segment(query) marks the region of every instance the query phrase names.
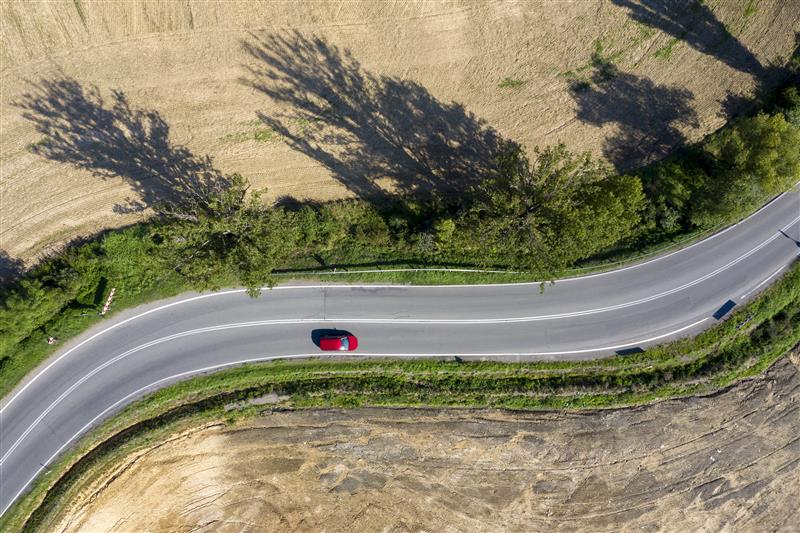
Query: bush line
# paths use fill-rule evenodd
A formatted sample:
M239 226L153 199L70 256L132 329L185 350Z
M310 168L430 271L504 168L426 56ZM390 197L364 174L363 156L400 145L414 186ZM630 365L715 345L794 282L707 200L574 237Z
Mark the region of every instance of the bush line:
M83 475L138 447L145 446L156 435L161 436L209 421L234 421L274 409L299 408L383 406L388 407L458 407L520 409L575 409L631 406L674 397L711 393L765 369L800 342L800 264L795 264L783 277L748 305L735 312L728 320L694 338L665 344L634 356L575 362L535 362L519 363L430 360L282 361L247 365L181 382L156 392L130 406L85 437L36 481L32 490L0 519L0 528L36 530L65 502ZM252 404L250 400L276 394L280 401L267 407Z
M790 82L761 113L736 120L687 149L634 175L616 175L587 153L575 155L562 145L534 150L532 160L517 143L500 140L492 164L483 169L483 183L457 198L433 193L424 198L398 198L374 204L363 200L264 206L258 192L247 195L247 181L238 174L216 183L205 183L182 201L155 206L156 216L148 223L109 232L50 256L0 293L0 397L6 394L54 349L45 342L51 335L64 340L95 324L109 288L116 287L115 310L186 291L245 285L254 297L262 286L276 282L274 272L359 265L387 266L405 264L517 270L521 274L409 273L359 274L356 279L433 280L440 282L550 280L575 264L608 262L737 220L800 179L800 91Z

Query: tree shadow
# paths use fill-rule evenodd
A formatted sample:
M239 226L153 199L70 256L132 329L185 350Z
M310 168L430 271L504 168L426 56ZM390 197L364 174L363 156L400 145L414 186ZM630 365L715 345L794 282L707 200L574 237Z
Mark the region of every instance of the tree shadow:
M785 65L770 65L764 69L765 77L761 80L752 94L740 94L729 91L720 102L722 108L720 114L723 118L730 119L764 105L766 103L773 106L781 97L774 94L774 89L779 86L788 82L800 80L800 32L795 32L795 48L793 53L787 60Z
M734 69L750 74L759 80L764 78L766 70L752 52L745 47L714 14L710 8L699 0L612 0L613 3L626 9L630 18L639 22L660 30L687 44L702 53L714 57Z
M605 140L603 154L620 171L643 164L664 156L673 149L687 141L681 129L686 126L695 127L699 126L697 113L691 105L694 95L688 89L656 84L651 80L629 73L623 73L617 70L612 77L597 75L593 77L594 83L573 87L572 95L578 105L577 118L586 123L601 126L611 123L618 126L619 134Z
M756 83L754 95L743 95L730 92L720 102L722 106L721 115L728 119L753 108L770 93L773 89L792 75L791 61L787 62L788 66L771 64L765 65L716 17L711 8L700 0L611 0L617 5L626 9L630 18L664 32L702 53L715 58L736 70L751 75ZM797 57L800 44L800 32L795 32L795 57Z
M29 83L31 89L12 105L23 109L23 117L32 122L38 132L44 136L43 140L30 146L30 151L53 161L67 163L86 170L103 179L119 176L131 185L138 198L128 200L128 204L113 206L117 213L136 212L163 202L179 203L188 196L205 197L211 192L225 188L229 180L215 169L209 157L198 157L185 147L171 144L169 125L157 111L133 108L123 92L113 90L109 101L105 100L96 87L85 87L72 78L61 76L55 79Z
M0 250L0 289L8 288L24 274L25 270L25 266L23 261L17 258L14 258L8 255L6 251Z
M255 65L245 66L250 75L241 82L263 93L276 102L293 107L293 113L280 116L259 115L261 120L293 148L321 163L347 188L362 198L379 199L389 195L381 182L388 178L395 193L429 197L454 190L463 191L475 185L493 169L499 142L498 134L460 104L440 102L422 86L410 80L373 74L364 70L349 50L342 50L319 37L308 38L296 32L258 37L254 35L242 44L245 51L256 60Z
M618 124L619 133L604 142L603 153L620 172L663 157L687 141L682 128L699 126L698 115L691 105L695 95L686 88L656 84L651 80L629 73L621 72L611 61L595 53L592 57L593 74L590 81L585 79L572 83L572 94L578 105L577 118L587 123L600 126L610 123ZM756 97L729 93L720 101L723 114L727 119L750 108L774 86L791 75L791 69L773 65L765 66L719 21L709 7L695 0L674 1L670 0L612 0L616 5L626 8L631 19L660 30L739 71L752 75L757 83Z

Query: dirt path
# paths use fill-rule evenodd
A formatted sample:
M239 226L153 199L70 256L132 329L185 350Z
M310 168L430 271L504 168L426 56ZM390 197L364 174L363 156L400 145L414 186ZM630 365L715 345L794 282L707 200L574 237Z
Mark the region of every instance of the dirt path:
M142 219L151 203L176 190L175 180L194 174L198 160L220 173L240 172L271 195L326 199L396 190L463 186L490 151L488 126L529 146L565 141L572 149L590 149L625 167L721 126L725 112L742 108L735 96L749 94L757 84L777 79L800 26L800 3L763 0L752 13L737 2L714 1L651 12L626 0L462 2L322 2L173 1L77 2L7 2L0 4L0 251L28 261L74 237Z
M208 427L126 459L83 491L81 500L47 530L57 531L485 531L790 531L800 518L800 372L786 358L761 377L711 397L670 401L642 408L576 413L516 413L492 411L362 409L349 411L329 410L276 413L238 425Z

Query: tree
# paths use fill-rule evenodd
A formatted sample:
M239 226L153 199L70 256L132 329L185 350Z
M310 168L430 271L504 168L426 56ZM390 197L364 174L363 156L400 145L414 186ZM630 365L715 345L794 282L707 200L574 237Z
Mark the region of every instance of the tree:
M475 224L490 257L509 261L514 267L553 276L577 260L588 257L630 235L639 220L644 201L641 183L636 176L613 176L606 166L592 159L589 153L574 155L562 144L542 149L535 148L532 163L519 145L507 141L501 148L497 162L497 174L482 184L478 202L473 210L471 223Z
M686 215L691 203L691 199L696 187L706 183L708 177L703 169L695 161L695 155L684 153L682 157L677 157L660 162L642 170L642 177L647 203L643 217L644 232L660 235L676 233L686 229L689 224Z
M800 128L800 85L792 85L783 90L779 97L778 104L782 111L787 121L796 128Z
M175 269L193 282L198 289L218 289L222 283L236 281L246 286L251 296L258 296L261 287L274 283L272 272L294 251L299 233L288 219L291 215L279 208L267 208L261 201L261 190L247 196L248 184L240 175L232 175L229 186L209 191L206 196L192 195L183 203L164 203L156 209L161 219L164 244Z
M800 129L788 123L781 112L772 115L762 114L744 119L713 137L706 145L706 151L712 162L713 172L708 173L711 177L702 186L696 188L697 193L693 203L692 222L699 226L707 226L736 218L753 209L768 198L786 190L800 179Z

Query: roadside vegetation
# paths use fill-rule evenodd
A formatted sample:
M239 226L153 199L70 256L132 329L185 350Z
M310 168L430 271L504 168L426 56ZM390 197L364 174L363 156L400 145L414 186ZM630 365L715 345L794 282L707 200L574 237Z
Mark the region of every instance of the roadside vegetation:
M530 153L512 141L501 141L495 165L468 195L457 198L436 195L427 200L405 199L379 204L356 200L318 204L290 202L271 206L263 204L257 191L249 194L247 180L237 175L202 182L174 201L159 204L152 222L110 232L70 247L46 260L2 292L0 314L0 394L5 394L53 350L46 342L51 335L65 340L100 320L98 314L109 288L116 287L116 309L190 290L210 290L242 284L255 297L263 286L275 284L279 273L347 267L437 266L514 271L497 280L553 279L572 267L599 257L607 261L734 222L800 180L800 95L797 85L788 85L776 101L754 116L741 118L697 144L634 175L618 175L588 154L573 154L563 145L535 149ZM469 273L438 273L432 278L441 283L463 281Z
M81 479L94 472L103 472L118 458L179 432L208 423L234 424L247 417L258 416L275 409L296 408L383 406L402 407L484 407L509 409L596 408L631 406L674 397L711 393L748 376L758 375L800 342L800 264L796 265L770 288L724 322L694 338L666 344L635 354L592 361L534 362L514 363L466 361L445 357L434 360L369 360L327 361L315 360L253 364L199 377L165 388L127 407L83 439L37 479L31 491L0 519L0 529L34 531L46 524L49 516L72 499Z

